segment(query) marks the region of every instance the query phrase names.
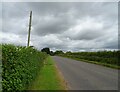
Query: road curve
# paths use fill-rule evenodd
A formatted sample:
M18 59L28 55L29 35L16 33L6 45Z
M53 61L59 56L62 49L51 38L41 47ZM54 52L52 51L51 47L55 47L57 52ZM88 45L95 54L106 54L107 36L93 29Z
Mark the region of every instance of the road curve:
M67 82L70 88L70 90L118 90L118 70L113 69L98 65L88 63L74 60L66 58L55 56L51 57L53 58L56 63L56 64L60 70L63 75L63 76Z

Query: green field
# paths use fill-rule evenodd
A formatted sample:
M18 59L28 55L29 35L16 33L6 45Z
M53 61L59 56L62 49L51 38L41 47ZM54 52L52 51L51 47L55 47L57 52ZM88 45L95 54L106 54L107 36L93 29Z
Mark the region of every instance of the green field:
M49 56L45 61L44 68L43 66L40 72L39 70L39 74L35 80L32 84L31 86L30 84L29 90L66 90L67 88L65 84L64 80L60 74L59 75L59 71L55 66L55 64L51 57Z

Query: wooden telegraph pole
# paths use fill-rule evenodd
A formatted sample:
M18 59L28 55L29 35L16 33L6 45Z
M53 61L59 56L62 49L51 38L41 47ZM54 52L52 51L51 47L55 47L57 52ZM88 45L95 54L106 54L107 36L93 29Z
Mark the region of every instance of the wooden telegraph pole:
M28 40L27 47L29 47L30 41L30 36L31 28L32 16L32 11L30 11L30 15L29 24L28 36Z

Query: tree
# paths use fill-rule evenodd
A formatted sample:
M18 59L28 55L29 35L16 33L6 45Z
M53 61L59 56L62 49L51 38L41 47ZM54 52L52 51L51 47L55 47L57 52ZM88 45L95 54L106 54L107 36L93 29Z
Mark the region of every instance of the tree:
M50 55L53 56L54 56L54 52L52 51L50 51Z
M57 50L57 52L56 50L54 54L56 55L60 54L64 54L65 53L61 50Z
M69 51L65 53L68 55L73 54L71 53L73 52Z
M47 46L46 48L44 48L40 51L43 52L47 52L45 53L50 54L50 50Z

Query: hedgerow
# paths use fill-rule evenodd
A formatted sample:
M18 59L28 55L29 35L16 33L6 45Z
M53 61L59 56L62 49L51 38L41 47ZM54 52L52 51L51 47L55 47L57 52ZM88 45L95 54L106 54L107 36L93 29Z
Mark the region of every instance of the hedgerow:
M98 62L100 65L100 63L104 65L110 65L111 67L111 65L116 67L119 68L120 68L120 64L119 59L120 51L100 51L96 52L67 52L63 54L60 54L60 56L68 57L71 58L81 60L87 61Z
M38 72L43 65L44 60L47 56L47 54L45 53L43 53L31 47L26 47L10 45L5 44L3 45L2 46L2 70L3 68L2 75L2 90L5 92L11 91L12 92L22 91L27 89L28 85L30 85L30 84L36 77L38 73Z

